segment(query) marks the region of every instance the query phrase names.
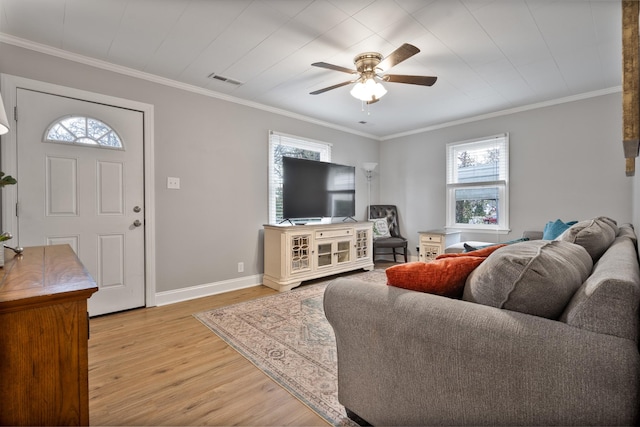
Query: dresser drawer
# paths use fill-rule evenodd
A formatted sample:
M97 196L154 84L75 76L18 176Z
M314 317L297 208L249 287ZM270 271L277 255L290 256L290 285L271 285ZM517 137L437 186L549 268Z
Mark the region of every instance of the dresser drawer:
M330 229L326 230L317 230L315 233L315 239L332 238L349 236L353 236L353 229Z
M422 234L420 237L420 241L426 243L432 242L435 243L439 243L443 240L441 235L430 235Z

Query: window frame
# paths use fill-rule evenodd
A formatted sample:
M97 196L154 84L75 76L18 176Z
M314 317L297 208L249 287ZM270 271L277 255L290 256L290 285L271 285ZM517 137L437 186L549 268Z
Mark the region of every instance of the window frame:
M282 145L290 148L316 152L320 154L320 161L331 162L331 151L332 143L323 142L270 130L269 135L268 158L268 224L276 224L283 221L283 218L279 218L277 214L277 192L278 188L282 188L282 179L278 176L276 168L276 147Z
M118 150L125 151L125 146L123 140L115 129L104 121L91 116L83 115L66 115L56 119L47 126L43 136L42 142L83 147ZM50 133L56 125L62 127L71 136L75 138L73 140L63 139L58 139L50 138ZM84 134L80 135L75 131L67 126L64 122L71 119L79 119L84 120ZM98 139L89 133L89 121L95 122L103 126L107 131L102 134ZM120 145L111 145L103 143L104 138L111 134ZM92 143L83 142L90 139Z
M446 143L446 229L477 232L492 232L502 234L510 233L509 212L509 133L504 133L475 139L450 143ZM480 147L484 145L489 146L493 144L501 149L501 159L498 166L500 179L474 182L459 182L456 176L457 165L452 162L458 161L455 152L461 152L460 147ZM497 188L498 192L498 222L494 224L469 224L456 222L456 191L463 189L472 189Z

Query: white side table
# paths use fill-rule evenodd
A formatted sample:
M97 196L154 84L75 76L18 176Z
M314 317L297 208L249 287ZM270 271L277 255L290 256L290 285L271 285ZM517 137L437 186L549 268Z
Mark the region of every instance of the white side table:
M445 253L445 248L460 241L460 232L441 229L425 231L419 232L419 260L422 262L426 262L433 261L439 255Z

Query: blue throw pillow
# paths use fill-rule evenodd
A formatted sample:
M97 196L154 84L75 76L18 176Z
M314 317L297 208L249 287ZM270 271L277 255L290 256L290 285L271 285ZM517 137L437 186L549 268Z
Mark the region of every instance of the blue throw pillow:
M562 220L558 219L555 221L549 221L545 226L543 232L543 240L553 240L559 236L573 225L577 223L577 221L571 221L564 223Z

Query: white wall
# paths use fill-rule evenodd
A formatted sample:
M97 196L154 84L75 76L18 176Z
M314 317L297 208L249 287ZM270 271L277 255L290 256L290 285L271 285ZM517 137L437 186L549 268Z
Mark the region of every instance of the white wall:
M0 43L0 73L4 73L146 103L154 105L155 115L156 263L157 291L162 292L261 274L263 270L261 226L268 221L267 165L268 133L270 129L290 134L333 143L332 160L338 163L357 166L357 219L364 219L367 201L366 179L360 166L365 161L378 161L378 141L276 114L92 67L75 62ZM182 190L166 190L167 176L180 177ZM244 262L245 272L237 273L237 262Z
M398 204L402 232L410 241L409 247L414 257L418 231L444 227L445 223L445 144L507 132L510 134L510 226L512 231L509 235L483 234L465 234L462 238L489 241L503 241L519 237L525 229L541 229L547 221L560 218L564 220L585 219L600 215L609 216L621 222L632 222L632 179L625 176L625 165L622 148L622 102L620 93L606 95L468 123L381 142L381 164L380 203Z

